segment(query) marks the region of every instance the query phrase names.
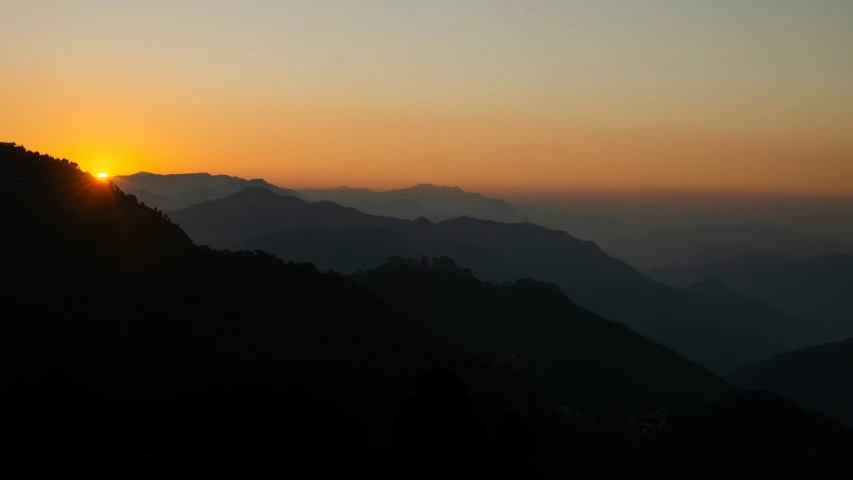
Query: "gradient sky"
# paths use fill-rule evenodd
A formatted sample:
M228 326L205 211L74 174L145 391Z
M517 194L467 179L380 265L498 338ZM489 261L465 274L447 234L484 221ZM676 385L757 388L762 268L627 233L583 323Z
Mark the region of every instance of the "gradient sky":
M203 171L264 178L285 187L356 185L385 189L427 182L495 193L503 189L639 188L696 189L853 195L853 0L800 0L378 1L0 0L0 141L14 141L35 150L72 159L91 172L130 173L142 170L164 173Z

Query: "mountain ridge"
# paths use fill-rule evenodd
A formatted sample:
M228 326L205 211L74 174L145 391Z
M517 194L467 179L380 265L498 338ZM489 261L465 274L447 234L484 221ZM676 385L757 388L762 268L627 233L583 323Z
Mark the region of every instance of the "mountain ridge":
M591 411L622 404L621 397L634 398L640 390L646 395L660 394L670 388L660 383L663 378L678 380L685 403L693 403L690 384L705 375L711 385L714 375L703 367L701 372L687 369L684 357L632 331L621 324L609 321L574 303L555 285L528 279L522 279L494 284L477 279L470 270L459 267L450 258L408 259L390 258L384 265L352 275L356 282L403 311L437 336L452 344L487 357L535 377L545 377L545 383L553 387L545 396L555 395L551 408L563 404L575 410ZM724 396L727 387L719 382L719 393ZM609 395L590 394L607 390ZM617 378L632 378L627 384ZM521 323L516 320L525 316L527 321ZM571 379L558 383L557 378Z
M285 241L302 245L298 259L310 260L314 254L325 262L333 256L319 245L312 251L303 247L310 242L297 239L299 230L322 230L343 232L376 228L388 230L403 239L407 246L397 251L387 251L385 257L410 255L445 256L452 258L484 280L498 282L520 278L534 278L559 285L572 300L609 319L615 320L719 372L726 372L750 360L755 360L783 351L779 349L753 350L737 336L739 320L719 317L677 289L658 284L624 262L610 257L593 242L574 238L565 232L551 230L529 223L506 223L462 217L435 223L428 220L412 221L370 215L332 203L312 203L290 200L293 208L276 208L271 201L237 206L233 200L221 199L171 214L197 242L221 248L235 248L241 245L270 252L283 258L291 258L286 244L276 245L274 241L276 231L291 231ZM718 345L695 336L697 325ZM736 348L743 356L730 357L723 351ZM367 264L351 261L345 266L367 268ZM374 250L364 258L380 258L383 254ZM263 234L264 242L251 240ZM340 269L341 265L326 264L329 268ZM772 330L763 331L762 335L774 335Z
M796 402L804 408L842 420L848 427L853 425L853 385L850 381L853 362L853 336L841 341L808 347L778 355L762 361L749 364L738 369L727 376L730 382L742 389L751 390L765 390Z
M779 400L769 395L736 397L733 401L706 409L621 417L570 417L568 408L547 409L549 384L529 385L540 379L509 359L498 366L445 346L417 323L442 317L411 319L348 277L318 271L313 265L286 263L265 253L216 251L198 245L160 210L141 205L137 197L81 171L72 163L0 143L0 204L6 235L0 236L4 273L13 280L4 290L6 320L0 323L0 417L7 461L17 465L56 462L63 465L164 473L186 468L198 473L220 473L225 469L260 475L272 469L290 476L383 476L401 459L387 454L400 451L395 406L410 407L413 389L422 401L415 412L401 408L397 420L438 423L449 436L459 431L458 416L429 410L429 400L447 399L428 374L438 362L458 375L441 374L450 381L453 399L461 399L466 424L498 425L492 446L487 432L477 438L486 443L465 448L496 448L480 460L485 471L505 472L519 458L534 462L548 477L564 478L582 465L615 472L658 471L680 474L744 465L765 466L770 457L786 468L850 462L837 451L850 445L850 435L791 405L779 410ZM490 288L438 257L432 268L504 304L444 304L465 319L471 305L488 307L492 313L473 319L475 326L508 319L518 329L532 313L547 328L572 327L558 311L577 316L577 327L595 325L632 344L646 361L665 360L697 383L690 388L641 368L661 389L643 394L644 381L631 381L632 362L623 363L625 378L597 361L594 369L642 404L678 391L713 394L726 384L700 367L678 357L616 324L585 318L556 287L525 280ZM436 293L467 299L444 277L428 278L418 269L415 276L393 271L381 284L436 282ZM496 329L490 343L522 348L526 335ZM567 354L558 335L533 335L556 355ZM415 287L421 305L442 309L429 293ZM747 431L762 449L758 456L739 441ZM577 378L560 368L551 373L583 386L583 364ZM535 428L537 441L527 448L526 418ZM418 235L428 234L429 221L410 222ZM579 337L570 341L579 349L602 344ZM609 392L569 389L593 399ZM667 421L645 431L648 417Z
M647 272L649 276L663 283L678 287L685 286L710 276L716 276L742 294L759 299L773 307L795 317L807 318L823 327L835 330L842 334L853 335L853 324L849 320L853 315L853 299L848 293L853 290L853 255L838 253L807 258L773 255L754 255L691 267L652 270Z
M247 187L253 187L264 188L283 196L293 196L302 198L300 194L293 190L278 187L260 178L248 179L227 175L215 175L207 173L193 173L164 175L147 172L138 173L124 176L120 175L111 177L111 181L119 185L126 191L135 195L142 201L149 205L168 211L182 209L197 203L225 197Z
M125 189L134 193L148 204L168 211L182 209L205 200L221 198L237 190L235 186L224 191L207 186L198 188L198 181L242 182L242 186L258 185L276 191L280 194L296 196L308 200L330 200L345 206L353 207L365 213L405 219L424 217L437 222L462 216L513 223L528 222L567 232L576 237L593 240L610 255L644 271L656 268L696 265L753 254L793 255L803 257L833 253L853 253L853 244L834 238L811 235L794 230L753 222L714 226L686 224L678 225L635 224L584 211L584 205L568 205L556 208L537 204L512 204L500 198L491 198L476 192L468 192L457 186L442 186L428 183L388 190L375 190L345 185L333 188L292 190L279 188L261 179L246 180L223 175L195 174L159 175L141 171L142 176L178 184L183 182L185 192L178 198L148 186L141 179L135 185L127 184L128 177L117 176L116 181L125 181Z

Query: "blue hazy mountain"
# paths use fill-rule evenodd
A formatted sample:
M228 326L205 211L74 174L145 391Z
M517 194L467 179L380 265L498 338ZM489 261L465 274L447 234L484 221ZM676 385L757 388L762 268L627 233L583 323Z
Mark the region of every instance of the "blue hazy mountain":
M729 225L702 224L701 216L694 219L693 224L663 225L625 222L607 216L584 213L565 208L532 206L528 204L519 208L535 223L554 229L566 231L576 237L592 240L611 256L625 261L638 269L670 268L699 265L752 255L779 255L805 258L822 255L841 253L853 254L853 244L841 239L801 233L793 230L774 227L757 223L740 223Z
M278 187L260 179L247 180L242 178L224 175L213 175L206 173L175 174L163 175L144 172L140 172L132 175L111 177L111 181L117 184L126 192L134 195L145 204L167 211L185 208L194 204L210 200L226 197L248 187L254 187L267 189L279 195L301 197L296 191Z
M438 186L430 184L419 184L412 187L386 191L375 191L363 188L340 187L331 189L311 189L299 191L312 200L328 200L343 205L357 208L365 213L391 216L404 219L414 219L422 217L437 221L464 216L511 223L528 221L528 217L503 200L486 197L478 193L466 192L458 187Z
M751 256L702 265L680 268L656 269L647 273L660 282L679 287L686 286L709 277L716 277L741 293L760 300L775 308L795 317L806 319L826 328L840 331L844 336L853 335L853 283L853 255L837 254L806 258L766 255Z
M219 248L246 248L263 250L287 260L317 261L319 265L346 273L371 267L371 263L384 256L447 256L485 280L498 282L523 278L531 278L559 285L570 299L608 319L614 320L699 362L718 372L726 372L744 363L786 351L791 345L780 340L786 333L777 331L777 323L762 324L757 318L749 335L744 335L744 317L714 311L684 292L655 282L625 263L609 256L592 242L576 239L564 232L551 230L528 223L504 223L468 218L459 218L436 223L423 219L412 221L366 214L328 201L310 203L291 197L280 197L262 189L248 189L226 198L200 204L170 214L196 242ZM808 345L808 339L802 336L794 348Z
M564 207L530 203L512 204L504 200L452 187L421 184L409 188L381 191L344 186L330 189L307 189L299 191L278 187L261 179L247 180L223 175L193 174L159 175L141 172L134 175L113 177L115 182L147 204L169 211L186 208L196 203L222 198L250 186L266 188L280 195L294 196L312 201L327 200L370 214L410 220L425 218L435 222L464 216L507 223L531 222L548 228L565 231L575 237L593 241L609 255L624 261L641 270L664 267L677 267L703 264L751 255L767 254L806 257L838 253L853 253L853 244L834 238L806 234L789 229L773 227L759 223L705 224L698 218L694 224L662 224L627 222L593 212L581 202Z

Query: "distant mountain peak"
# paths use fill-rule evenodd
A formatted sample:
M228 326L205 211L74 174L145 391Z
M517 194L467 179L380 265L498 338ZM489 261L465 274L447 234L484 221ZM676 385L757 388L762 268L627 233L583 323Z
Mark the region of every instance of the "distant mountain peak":
M232 178L236 178L226 175L215 175L205 172L178 173L176 174L162 174L144 171L140 171L131 175L121 176L116 176L119 177L133 178L146 177L205 177L210 178L215 177Z
M438 190L453 191L457 191L461 192L463 190L457 186L438 186L434 184L426 183L421 183L413 186L408 189L411 190Z
M265 199L263 200L274 198L287 198L276 194L271 190L267 188L256 186L249 186L225 198L254 199ZM289 198L295 198L294 196Z
M341 193L355 193L359 192L366 193L373 193L373 190L363 187L354 187L347 185L343 185L335 187L324 190L325 189L311 189L305 190L311 192L320 192L325 191Z

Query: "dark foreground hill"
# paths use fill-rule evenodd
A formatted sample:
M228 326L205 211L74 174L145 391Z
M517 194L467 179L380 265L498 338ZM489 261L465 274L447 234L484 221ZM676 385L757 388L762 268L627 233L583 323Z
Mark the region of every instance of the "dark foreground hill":
M139 205L135 198L76 169L73 165L15 147L2 149L3 259L8 286L4 291L5 319L0 337L2 406L5 439L18 445L19 452L46 456L47 461L64 452L81 461L128 460L132 465L153 458L164 464L197 464L215 468L249 462L260 467L287 455L286 473L325 473L340 467L350 472L382 472L398 402L412 389L419 373L438 364L454 369L469 385L481 422L492 427L507 411L530 412L546 401L538 397L539 387L513 386L512 371L454 352L393 308L340 275L321 274L311 265L287 264L263 254L220 252L198 247L160 212ZM675 379L661 392L640 392L625 404L700 405L721 397L729 387L700 368L672 355L671 362L690 378ZM621 379L612 385L621 390L629 387ZM589 395L607 398L607 388ZM332 454L338 462L323 461Z
M728 378L734 385L746 390L765 390L794 401L805 408L842 420L849 426L853 425L853 338L841 342L811 347L776 356L765 361L747 365L733 372Z
M311 265L286 264L265 254L220 252L198 247L160 212L140 206L136 199L64 162L8 145L0 145L0 205L2 209L3 321L0 327L0 415L4 466L21 460L31 469L46 466L108 468L112 475L143 469L159 475L177 472L194 474L227 473L230 466L243 477L271 473L300 478L325 476L418 478L424 471L455 478L532 478L531 465L546 478L564 478L583 466L624 474L644 469L667 470L669 458L690 458L703 452L745 448L732 440L743 437L741 406L727 410L732 422L692 423L680 430L670 430L660 418L692 418L702 411L677 411L677 415L577 416L567 407L549 411L541 408L545 390L511 368L499 367L445 345L423 328L422 318L412 321L398 308L380 300L349 278L319 272ZM848 446L847 431L829 429L810 417L784 411L774 419L786 430L774 438L798 439L772 448L780 468L820 460L824 466L845 460L835 452ZM642 379L626 369L625 375L610 374L620 391L642 392ZM719 392L720 382L706 373L691 381L692 388L711 377L708 393ZM769 442L762 428L746 423L756 442ZM683 443L679 438L707 438L706 444ZM682 361L672 364L687 372L699 368ZM702 465L685 464L688 473L705 471ZM440 364L457 375L431 369ZM663 393L679 391L677 385L664 388ZM815 448L791 450L805 443ZM771 405L772 397L757 404Z
M846 465L845 470L853 465L853 432L844 428L839 422L807 411L768 392L749 392L720 404L697 411L673 415L660 435L655 438L654 448L667 452L665 457L655 459L667 465L667 469L696 472L688 477L708 475L709 472L719 472L714 478L760 478L771 476L782 478L831 478L838 474L838 462Z
M469 270L460 268L449 258L413 260L394 258L381 267L353 275L356 282L404 312L438 337L461 350L472 352L516 372L541 389L550 409L564 404L574 411L597 413L638 407L637 399L644 399L648 406L669 404L700 405L707 402L710 395L717 395L719 400L729 395L729 387L708 371L686 360L672 351L642 337L622 325L604 320L593 313L572 303L557 286L529 280L491 284L477 280Z
M311 265L287 264L263 254L218 252L195 246L186 234L157 211L139 205L136 199L60 160L3 145L0 196L3 216L2 261L4 266L3 319L0 329L0 391L4 444L18 448L2 452L4 457L26 454L46 462L75 459L85 463L120 461L138 466L155 460L166 465L195 465L200 469L245 465L260 468L275 465L279 472L299 476L384 471L391 427L400 400L411 391L420 372L440 364L454 371L469 384L476 403L488 396L490 406L477 409L488 426L506 412L525 408L521 398L490 365L450 351L386 304L360 289L348 278L320 273Z
M277 196L265 190L252 188L223 199L199 204L171 214L196 242L221 248L260 249L287 260L312 261L324 269L330 268L346 273L375 266L378 260L392 256L448 256L483 280L499 282L521 278L532 278L556 284L575 302L609 319L614 320L720 373L727 373L737 366L809 344L806 338L794 338L802 343L788 344L779 337L791 338L787 333L777 331L777 324L734 311L720 313L677 289L656 283L628 265L607 255L591 242L579 240L565 233L526 223L511 224L465 218L433 223L425 219L410 221L367 214L329 202L309 203L293 197ZM745 333L744 324L751 325Z

